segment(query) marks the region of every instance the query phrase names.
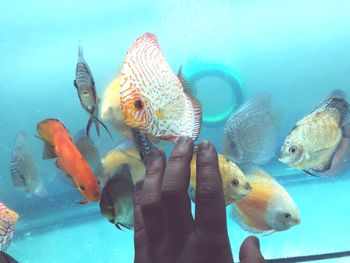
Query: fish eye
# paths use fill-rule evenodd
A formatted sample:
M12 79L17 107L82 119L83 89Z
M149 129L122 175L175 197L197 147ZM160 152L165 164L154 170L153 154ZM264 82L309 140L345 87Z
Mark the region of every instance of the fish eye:
M291 153L295 153L297 149L297 147L293 146L289 148L289 152Z
M291 218L291 214L290 213L286 213L285 212L284 217L287 219Z
M85 191L87 189L83 186L81 185L79 186L82 191Z
M143 109L144 104L143 103L141 100L137 100L134 102L134 106L138 109L140 110Z
M233 179L231 182L232 185L234 186L238 186L239 185L239 181L237 179Z

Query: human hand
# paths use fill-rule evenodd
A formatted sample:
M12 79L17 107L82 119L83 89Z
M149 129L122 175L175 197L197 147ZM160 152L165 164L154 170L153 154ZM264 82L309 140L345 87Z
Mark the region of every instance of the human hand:
M177 142L167 165L164 153L159 150L153 150L147 157L146 176L144 180L137 183L135 187L134 206L134 221L135 263L207 263L232 263L233 259L227 231L225 202L223 194L221 177L219 171L215 147L209 142L199 143L197 159L197 174L195 220L192 216L190 200L188 194L188 188L190 176L190 164L193 152L193 143L190 138L182 137ZM249 238L242 244L240 257L244 263L256 262L264 262L259 249L258 244L254 238Z

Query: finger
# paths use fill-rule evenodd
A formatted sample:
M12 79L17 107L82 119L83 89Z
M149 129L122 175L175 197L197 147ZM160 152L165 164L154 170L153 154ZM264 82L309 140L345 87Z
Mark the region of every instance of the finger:
M191 213L191 208L188 193L188 188L190 177L190 165L193 153L193 142L191 138L187 137L180 137L177 141L166 168L161 190L163 210L164 212L164 217L165 229L180 237L185 235L193 228L193 219Z
M165 168L165 157L164 153L160 150L156 149L151 151L146 157L146 175L143 186L142 195L141 208L146 234L149 242L152 244L160 242L163 236L163 214L161 202L161 196L160 194L161 184Z
M226 220L226 211L221 177L218 165L217 153L213 144L206 141L199 144L197 157L196 192L196 208L195 212L196 220L196 227L198 230L208 234L216 234L227 233Z
M142 190L144 181L143 180L139 181L135 184L134 199L134 242L135 252L134 263L150 263L152 262L149 257L148 253L148 249L147 238L143 222L141 210Z
M253 236L249 236L249 237L245 239L241 246L239 254L240 262L243 263L264 263L265 261L261 253L260 248L259 239Z

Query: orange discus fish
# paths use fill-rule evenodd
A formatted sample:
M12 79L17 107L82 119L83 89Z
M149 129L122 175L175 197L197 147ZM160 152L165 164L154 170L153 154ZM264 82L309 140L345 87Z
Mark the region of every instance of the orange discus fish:
M41 138L45 141L45 145L43 157L44 159L48 159L57 157L56 164L57 167L65 172L73 181L77 188L84 197L84 200L79 203L84 204L90 201L96 202L100 200L100 190L99 183L90 167L72 140L68 131L60 121L56 119L47 119L37 124L37 131Z
M157 40L156 36L150 33L146 33L135 41L128 51L121 69L121 82L120 95L121 107L124 120L127 125L150 136L175 142L179 136L189 136L195 141L200 133L202 117L202 112L201 103L191 95L189 86L182 78L181 68L177 76L173 73L164 56Z
M260 233L268 231L273 232L286 230L300 223L300 213L298 208L294 201L285 189L273 179L274 178L261 168L257 167L252 167L245 169L245 173L252 188L252 192L236 203L232 204L232 211L231 216L243 229L255 233Z
M17 213L12 210L8 208L2 203L0 201L0 251L5 251L11 243L16 224L19 217Z

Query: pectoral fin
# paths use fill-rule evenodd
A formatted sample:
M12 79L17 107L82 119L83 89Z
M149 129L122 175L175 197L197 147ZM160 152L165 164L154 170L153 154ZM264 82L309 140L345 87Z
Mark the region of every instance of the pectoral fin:
M54 150L54 146L51 145L45 142L45 143L43 151L43 158L44 160L48 159L52 159L57 157L57 155L56 155Z

